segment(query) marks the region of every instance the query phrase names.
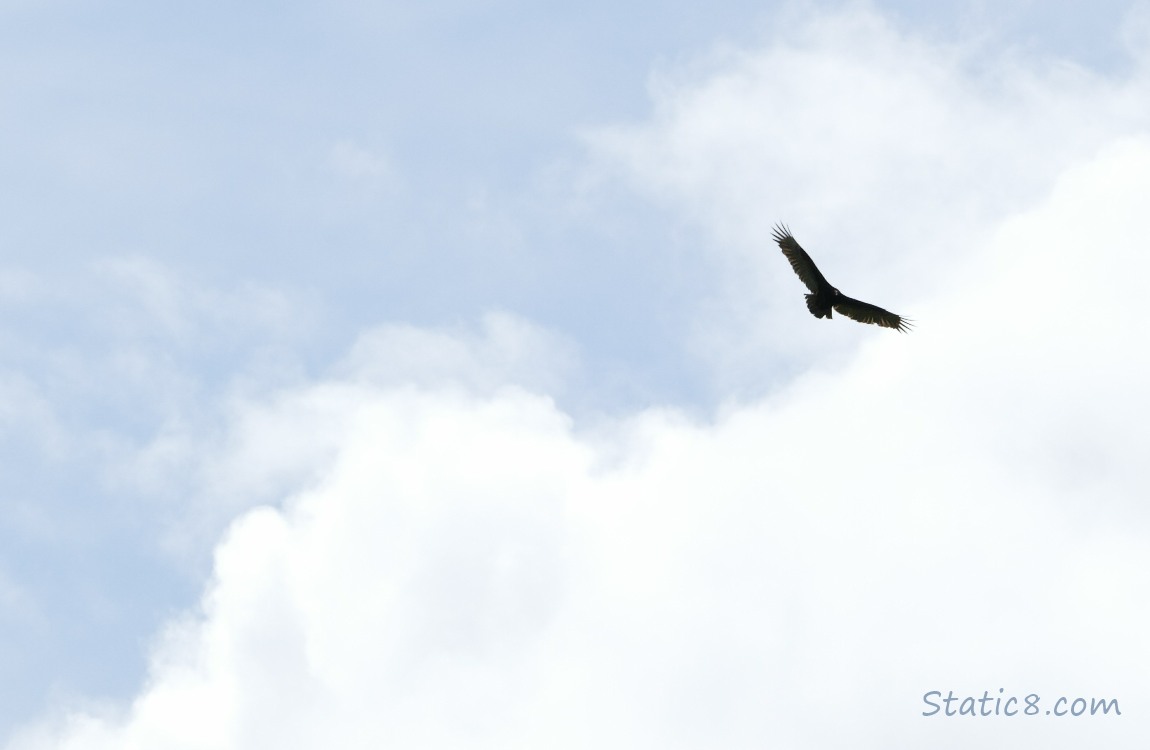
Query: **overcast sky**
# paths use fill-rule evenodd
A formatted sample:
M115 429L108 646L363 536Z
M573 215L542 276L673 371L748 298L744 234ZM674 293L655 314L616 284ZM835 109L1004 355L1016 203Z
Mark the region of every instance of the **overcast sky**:
M1145 748L1150 739L1149 359L1140 281L1150 275L1150 5L1135 2L705 3L300 0L279 4L0 0L0 748L829 748ZM802 287L769 235L784 220L837 287L916 320L909 335L806 312ZM1039 700L1038 716L923 717L929 692ZM1117 699L1122 716L1048 716L1059 697Z

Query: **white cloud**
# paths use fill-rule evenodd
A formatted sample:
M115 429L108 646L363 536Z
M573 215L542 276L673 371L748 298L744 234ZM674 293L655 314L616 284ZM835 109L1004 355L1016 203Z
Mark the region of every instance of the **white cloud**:
M149 443L134 453L120 456L114 469L119 481L151 497L178 494L184 507L173 516L169 546L186 554L206 544L238 513L260 503L275 503L294 489L312 484L326 472L366 400L382 388L408 388L415 384L461 393L493 394L510 384L559 395L579 364L575 346L560 336L505 312L485 314L477 328L426 329L404 324L381 325L360 335L342 360L334 365L327 381L302 393L296 385L252 387L244 382L230 392L222 406L206 414L182 414L171 419Z
M357 381L384 384L420 383L424 385L458 383L473 391L488 392L510 381L548 393L559 393L579 363L576 347L556 334L515 316L501 312L489 312L483 316L480 331L454 330L431 330L403 324L384 325L361 335L344 361L337 366L337 372Z
M306 322L309 317L297 309L303 301L268 287L247 283L224 287L204 284L201 279L188 279L176 270L145 257L136 256L106 259L95 264L95 280L103 287L100 292L115 297L116 304L104 304L101 309L115 317L112 321L121 332L130 331L138 335L167 337L173 343L200 345L205 337L230 339L239 334L259 330L285 337Z
M710 425L690 422L671 409L639 413L606 432L585 432L546 398L514 386L480 393L449 383L427 387L344 378L280 394L281 424L259 432L267 442L316 431L310 414L331 418L332 462L318 480L294 493L280 509L261 507L238 518L216 551L215 575L199 615L173 625L157 649L150 679L128 712L107 720L80 713L17 737L10 748L309 747L829 747L950 746L1141 747L1150 733L1138 709L1150 696L1147 521L1140 499L1148 478L1138 450L1150 364L1126 301L1146 265L1136 247L1150 226L1137 197L1150 194L1150 140L1130 138L1063 176L1046 203L996 229L976 263L995 268L932 308L932 327L911 337L874 338L840 373L806 376L766 401L730 407ZM924 719L922 694L934 689L978 696L1001 687L1020 696L1117 697L1122 718ZM388 363L396 347L364 343L348 373L372 372ZM427 348L442 344L448 362L467 342L431 336Z
M300 366L282 353L311 334L318 316L306 296L246 283L215 286L144 257L109 258L53 278L17 269L2 274L16 291L6 297L9 317L19 321L0 344L7 366L0 373L0 425L24 446L33 445L46 457L73 465L94 458L122 469L123 452L133 451L144 485L149 485L143 465L168 463L160 457L175 458L189 431L215 409L203 406L203 396L224 389L211 381L218 371L232 370L235 390L265 388L293 378ZM137 453L136 432L169 422L144 453Z
M963 124L925 119L948 132L999 133L1004 142L984 152L962 151L943 181L945 199L985 187L991 192L961 204L981 222L950 248L960 255L923 262L950 275L918 302L919 330L907 337L880 330L858 349L757 401L728 403L710 423L694 422L672 408L649 410L591 430L567 416L550 397L571 347L519 319L493 315L478 333L388 327L366 334L328 378L236 404L223 449L212 447L204 471L237 496L281 492L285 501L241 514L216 549L214 577L198 612L172 624L156 647L149 679L132 705L116 715L82 710L55 717L13 739L8 748L489 747L1143 747L1150 735L1141 707L1150 699L1150 574L1143 451L1150 363L1136 304L1148 264L1140 244L1150 233L1150 140L1126 120L1094 129L1093 117L1122 111L1133 94L1037 76L1032 101L1059 100L1046 114L1101 107L1081 128L1029 138L1022 115L999 129L996 109L969 91ZM819 42L797 54L773 46L752 69L799 84L838 69L866 81L953 79L945 58L875 22L847 14L809 32ZM651 160L646 185L662 186L707 222L743 221L726 242L753 235L752 194L782 196L786 180L754 189L735 155L725 161L701 141L720 164ZM924 718L922 696L931 689L978 696L1001 688L1014 695L1118 698L1123 717ZM645 131L655 145L672 141L681 122L739 123L743 102L761 102L764 89L740 84L745 59L711 71L697 92L733 87L731 96L676 99L681 112ZM820 230L814 200L839 172L816 170L784 204L829 239L861 208L879 204L850 171ZM914 158L883 166L859 151L894 205L914 192ZM850 129L832 128L810 148L852 155ZM926 234L940 207L920 195L909 236ZM1015 152L1026 175L1003 187L1011 170L985 155ZM905 91L951 101L920 80ZM837 320L829 324L858 336L868 330ZM1038 166L1041 144L1051 142L1051 163ZM926 139L927 162L947 151Z

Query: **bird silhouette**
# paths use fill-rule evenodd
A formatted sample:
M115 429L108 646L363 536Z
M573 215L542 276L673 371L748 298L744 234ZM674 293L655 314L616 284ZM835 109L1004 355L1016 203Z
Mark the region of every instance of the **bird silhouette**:
M912 321L874 305L844 295L827 281L805 250L799 245L785 225L775 225L773 232L773 237L799 278L811 292L805 295L808 310L817 318L832 319L832 309L847 317L859 322L873 324L907 333L912 326Z

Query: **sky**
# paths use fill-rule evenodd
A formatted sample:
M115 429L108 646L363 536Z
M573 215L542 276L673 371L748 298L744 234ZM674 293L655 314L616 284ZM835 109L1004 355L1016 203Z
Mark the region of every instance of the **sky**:
M272 4L0 1L0 562L0 748L634 748L1145 747L1150 737L1150 514L1146 509L1150 361L1137 300L1150 264L1150 4L1136 2L582 3L458 0L418 4L299 0ZM838 288L916 320L912 334L809 316L800 284L769 235L783 221ZM1016 700L1017 716L925 716L945 696ZM1058 698L1116 700L1122 715L1055 716Z

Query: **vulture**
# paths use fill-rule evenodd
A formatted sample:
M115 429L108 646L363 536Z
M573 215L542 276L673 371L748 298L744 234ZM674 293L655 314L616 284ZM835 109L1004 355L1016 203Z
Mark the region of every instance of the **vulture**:
M912 321L874 305L851 298L843 294L826 280L811 258L797 242L788 228L777 224L772 235L798 277L811 292L805 295L808 310L817 318L832 318L832 309L858 322L873 324L905 332L911 328Z

